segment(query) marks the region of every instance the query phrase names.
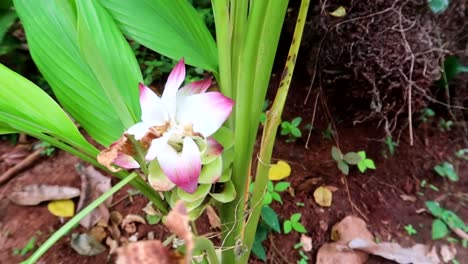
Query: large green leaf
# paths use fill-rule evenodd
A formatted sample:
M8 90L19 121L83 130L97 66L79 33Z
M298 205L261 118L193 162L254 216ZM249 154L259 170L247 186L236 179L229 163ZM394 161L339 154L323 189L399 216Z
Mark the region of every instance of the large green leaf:
M98 152L92 145L85 140L66 113L60 108L58 104L41 89L18 74L0 64L0 133L17 131L40 137L54 137L68 144L89 154L94 154Z
M185 0L172 1L162 0L135 0L131 1L113 0L101 0L100 2L106 7L122 29L127 35L143 45L157 52L176 60L184 57L187 64L193 65L210 71L217 72L218 68L217 51L215 42L208 29L195 9Z
M96 141L103 145L108 145L117 139L128 126L128 122L121 118L129 110L125 108L116 109L113 101L109 99L106 89L114 89L115 87L103 87L96 76L99 72L93 73L94 68L90 68L83 56L78 45L77 24L77 18L76 9L73 1L53 0L14 0L15 7L24 26L31 55L39 69L51 86L57 98L63 106L83 127ZM119 89L133 89L137 93L137 83L132 87L119 87ZM109 42L107 49L114 49L116 45ZM116 65L120 65L117 56L115 60ZM136 108L134 115L138 115ZM107 67L107 64L101 66Z
M4 10L0 9L0 44L3 40L3 38L8 29L9 29L16 19L17 17L16 12L13 10Z
M132 50L112 18L102 6L96 1L76 1L78 18L77 27L79 45L85 60L104 89L108 98L109 98L120 117L126 127L130 126L140 119L140 109L138 97L138 83L143 80L138 63ZM126 111L119 111L119 109L126 109Z

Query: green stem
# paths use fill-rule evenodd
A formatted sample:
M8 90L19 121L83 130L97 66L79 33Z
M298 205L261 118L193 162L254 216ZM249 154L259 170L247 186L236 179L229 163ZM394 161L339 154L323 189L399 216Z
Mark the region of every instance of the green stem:
M252 213L247 222L244 235L244 244L248 250L247 254L242 255L240 263L247 263L253 243L261 212L263 198L268 182L268 174L277 130L281 122L281 117L288 93L301 40L310 0L302 0L292 42L278 91L271 109L267 114L267 118L262 139L253 192L250 203L250 207Z
M81 220L109 198L111 196L116 192L122 188L136 177L138 177L138 174L134 172L115 185L110 190L103 194L90 204L77 214L58 230L33 253L34 254L22 263L24 264L30 264L34 263L51 247L61 238L70 232L73 228L77 226Z
M208 263L213 264L219 264L219 260L215 251L213 243L208 239L204 237L199 237L195 238L195 246L194 251L205 251L207 254Z

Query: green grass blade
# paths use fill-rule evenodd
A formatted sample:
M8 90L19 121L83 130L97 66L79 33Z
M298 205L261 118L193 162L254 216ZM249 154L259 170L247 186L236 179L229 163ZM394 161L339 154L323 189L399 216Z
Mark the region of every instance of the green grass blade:
M187 1L178 1L156 0L151 1L145 0L122 1L120 0L101 0L100 2L112 15L126 35L145 46L155 51L173 59L178 60L184 56L186 63L198 67L214 72L218 72L218 65L216 45L213 38L197 12Z

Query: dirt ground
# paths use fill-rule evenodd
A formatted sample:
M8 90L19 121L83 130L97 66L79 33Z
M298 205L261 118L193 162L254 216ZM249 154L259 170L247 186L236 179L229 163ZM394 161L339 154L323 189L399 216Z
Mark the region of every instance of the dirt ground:
M345 121L337 125L340 148L344 151L365 150L368 156L376 162L377 170L361 174L354 168L347 177L340 173L331 157L330 152L333 142L322 137L322 131L327 127L323 117L318 116L316 128L312 132L308 150L304 148L305 138L292 143L286 143L284 138L280 137L277 141L273 157L287 161L292 167L292 174L288 179L292 184L294 195L283 193L284 206L274 202L273 207L282 220L297 212L303 213L302 221L313 240L313 251L308 254L313 260L319 247L330 240L330 228L347 215L355 215L365 219L374 236L381 241L396 241L406 246L416 243L432 244L431 237L431 223L434 218L425 212L417 213L418 209L424 208L424 202L428 200L438 200L445 207L454 211L463 219L468 219L467 201L468 187L468 163L453 158L456 150L467 147L456 132L443 133L438 130L434 121L417 127L415 131L415 143L412 147L408 145L407 138L403 136L394 156L385 158L382 153L386 148L378 139L383 137L377 133L373 124L359 125L355 126ZM0 207L0 263L17 263L27 257L12 256L13 249L23 247L31 237L36 236L39 244L62 225L61 220L48 212L46 202L37 206L23 207L12 204L4 197L13 187L27 184L42 183L80 187L80 178L75 169L78 159L62 151L49 158L44 157L31 167L15 176L11 181L0 187L1 202ZM91 257L80 256L69 247L70 235L67 235L41 258L42 263L102 263L113 259L106 253ZM293 263L300 257L293 247L299 240L299 234L293 233L286 235L272 235L265 245L268 253L268 263ZM298 93L293 91L289 100L285 119L289 120L299 115L306 120L312 117L312 106L302 106L303 97ZM435 174L432 168L439 163L452 158L461 179L457 184L451 184ZM321 185L333 186L337 189L333 194L333 205L329 208L319 207L313 200L312 192ZM132 203L127 198L112 208L125 215L131 213L143 215L142 208L147 203L143 196L135 196ZM149 231L155 231L155 238L164 239L165 230L161 227L140 225L139 230L139 237L144 238ZM458 260L462 263L468 261L467 250L458 246ZM15 147L4 140L0 145L0 153L6 153ZM418 231L417 235L409 236L403 227L411 223ZM423 179L438 187L439 191L419 187ZM416 197L416 202L403 201L400 196L404 194ZM114 198L114 202L126 195L126 190L121 190ZM209 232L203 219L199 223L201 232ZM386 263L383 259L371 258L369 263ZM297 202L305 203L303 207L296 206ZM353 210L351 203L357 208ZM84 231L81 227L76 231Z
M432 200L440 202L443 207L451 210L467 222L468 218L468 161L454 157L455 151L468 148L468 141L461 128L464 121L459 120L458 126L445 133L438 128L439 119L448 116L441 107L435 106L438 114L426 123L419 122L417 112L414 116L414 145L410 146L406 121L395 122L399 143L393 156L389 155L388 150L383 141L386 136L378 120L355 124L356 110L368 108L369 102L350 95L352 91L366 91L360 90L363 80L353 82L355 86L346 87L352 80L333 82L327 76L337 71L323 71L323 78L315 83L323 83L325 88L334 86L332 93L324 93L315 106L316 86L308 102L304 104L305 95L308 91L316 47L305 47L310 49L299 54L298 63L283 119L289 121L298 116L303 118L301 126L303 137L295 142L286 144L286 137L278 136L273 155L274 161L281 159L288 162L292 168L292 174L287 180L291 182L291 191L282 193L283 205L274 202L271 207L278 213L281 222L297 212L302 214L302 222L312 239L313 251L306 253L310 259L309 263L314 263L318 249L325 243L331 241L330 234L332 226L348 215L354 215L364 219L373 235L380 241L395 241L404 246L410 246L416 243L431 245L450 242L443 240L435 242L431 240L431 225L434 218L423 210L425 201ZM47 209L47 203L27 207L14 205L6 197L11 190L19 186L38 183L71 186L80 188L80 177L75 168L80 159L58 150L50 157L43 157L28 168L19 173L10 181L0 186L0 264L18 263L30 256L31 252L22 257L13 255L14 249L22 248L33 237L37 237L37 245L41 244L66 221L52 215ZM40 263L113 263L115 256L107 251L99 255L90 257L78 255L70 246L71 233L57 243L40 259ZM294 245L299 242L299 233L293 232L289 234L271 234L265 243L269 263L295 263L300 257ZM365 150L368 158L374 159L377 169L361 173L353 166L348 176L342 175L331 156L331 148L336 145L344 152ZM113 201L119 201L111 209L119 212L123 215L132 214L144 215L142 209L148 202L141 194L126 199L128 187L114 195ZM313 198L313 191L320 186L334 186L332 206L328 208L318 207ZM452 183L434 173L433 167L444 161L453 163L460 177L459 183ZM165 240L169 232L162 226L138 225L138 239L145 239L149 232L153 232L155 239ZM290 41L286 37L280 44L277 64L275 66L272 87L277 84ZM456 90L462 105L466 106L468 90L466 86L468 78L464 77ZM196 223L200 235L219 231L208 226L205 215ZM468 250L456 243L457 253L456 259L461 263L468 263ZM7 141L0 141L0 156L13 150L15 146ZM334 125L335 139L327 139L322 136L330 123ZM315 117L310 139L306 149L307 133L306 124L311 122L315 111ZM323 16L326 12L315 6L313 15L319 20L331 19ZM321 32L313 30L307 41L319 43L322 36L315 36ZM367 263L394 263L377 257L371 257ZM417 230L417 234L410 236L403 228L410 224ZM294 18L287 18L286 35L291 33ZM0 160L0 174L9 168ZM421 186L422 181L435 186L438 190ZM402 195L414 197L414 201L404 201ZM86 232L81 226L70 233ZM268 94L269 99L274 98L274 88ZM253 256L250 263L262 263ZM359 117L370 115L364 111ZM461 119L467 116L465 109ZM328 1L319 1L322 5ZM451 237L458 238L452 232Z

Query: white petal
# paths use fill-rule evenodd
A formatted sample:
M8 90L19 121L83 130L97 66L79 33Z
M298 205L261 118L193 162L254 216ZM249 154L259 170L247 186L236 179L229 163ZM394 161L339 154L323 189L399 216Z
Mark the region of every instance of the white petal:
M196 143L189 137L185 137L184 139L182 151L180 152L175 151L173 148L166 144L166 148L162 154L157 156L158 161L161 168L170 180L183 190L189 193L193 193L197 190L201 167L200 152Z
M134 136L136 140L140 140L148 131L151 126L150 124L144 122L140 122L132 126L128 129L126 133L127 133Z
M154 139L151 143L145 158L147 162L148 161L152 161L153 160L164 151L165 151L166 147L170 147L167 143L169 137L165 136L162 136L162 137Z
M198 94L186 97L183 104L178 105L177 114L177 119L179 123L184 124L190 123L193 124L193 131L201 133L204 137L208 137L220 128L230 114L234 103L233 100L225 96L218 92L207 92L209 93Z
M159 125L163 125L168 119L167 110L158 95L156 94L149 88L140 83L139 85L140 95L140 104L142 115L141 117L142 121L152 125L152 126Z
M166 83L161 99L165 106L168 114L172 119L175 115L176 111L176 95L178 90L183 82L185 78L185 68L184 59L181 59L171 72Z

